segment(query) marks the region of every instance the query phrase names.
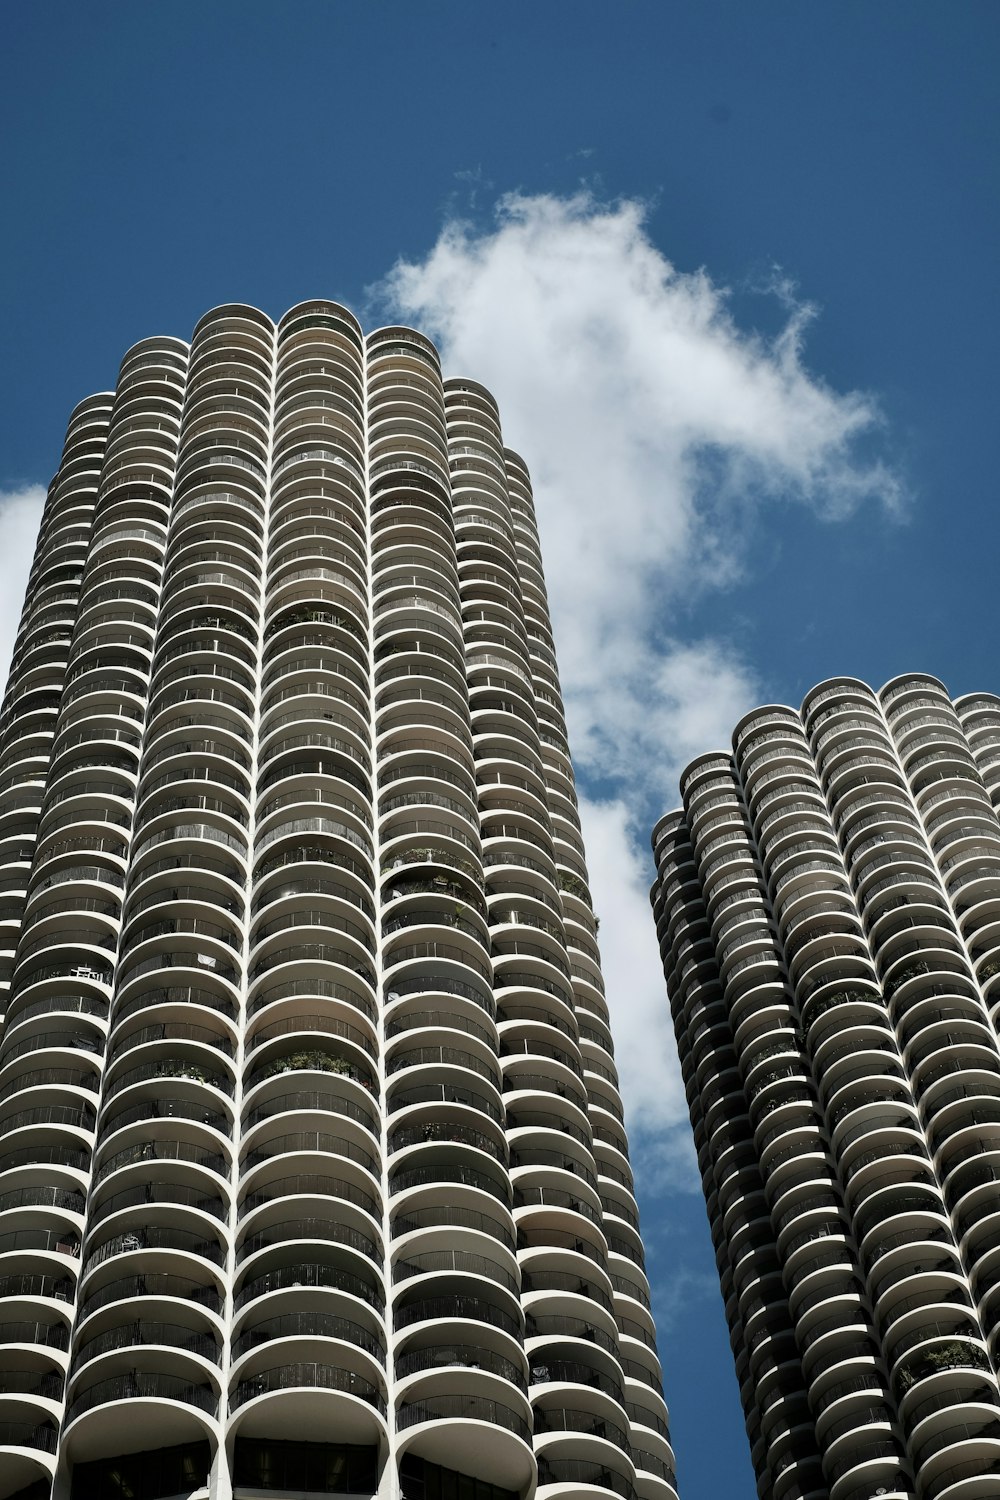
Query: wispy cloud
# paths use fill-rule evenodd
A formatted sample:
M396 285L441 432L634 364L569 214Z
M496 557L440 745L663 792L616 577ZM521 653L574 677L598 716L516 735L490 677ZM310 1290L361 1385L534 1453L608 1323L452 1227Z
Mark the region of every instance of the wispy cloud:
M0 698L5 688L14 642L46 492L42 485L31 485L22 488L0 492Z
M867 503L898 512L906 499L890 467L867 455L882 422L876 401L863 392L836 393L806 368L803 341L814 311L779 274L771 278L784 323L770 340L741 330L731 314L729 295L704 272L678 273L647 234L644 205L633 200L606 205L583 193L570 197L508 195L486 226L449 222L424 260L399 263L375 293L438 339L448 373L473 375L491 387L499 400L508 442L524 455L532 472L571 736L584 791L615 789L609 802L587 801L583 817L598 900L626 1097L633 1121L648 1130L671 1130L682 1108L645 897L647 831L650 818L676 800L676 773L693 754L726 742L733 723L759 692L756 670L726 638L686 639L681 608L730 586L745 573L748 537L769 509L800 503L827 520L843 520Z

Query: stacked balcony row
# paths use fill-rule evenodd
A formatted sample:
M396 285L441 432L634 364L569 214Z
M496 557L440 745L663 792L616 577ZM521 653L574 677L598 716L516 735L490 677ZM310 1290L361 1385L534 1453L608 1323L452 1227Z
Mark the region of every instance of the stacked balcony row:
M874 1491L929 1500L988 1500L1000 1487L994 1248L996 1226L989 1132L1000 1059L992 998L998 834L988 748L998 704L981 696L953 705L937 680L907 676L876 693L849 678L822 685L807 697L801 715L779 707L760 709L736 726L733 758L704 756L684 773L684 811L663 820L655 834L659 872L654 904L761 1495L864 1500Z
M489 1480L504 1496L618 1494L626 1500L672 1500L673 1461L527 474L503 443L493 398L469 381L443 383L435 347L408 328L365 335L345 309L317 301L292 310L277 327L251 307L224 306L200 322L190 345L150 339L127 354L115 394L79 408L53 496L90 496L62 636L44 640L46 704L33 740L20 669L48 595L31 584L0 762L27 775L10 875L10 1002L0 1048L0 1295L10 1299L9 1339L0 1338L0 1494L54 1477L54 1495L101 1493L111 1471L181 1473L199 1495L228 1467L237 1484L346 1463L364 1487L390 1462L415 1481L440 1469ZM35 571L45 582L51 563L47 529ZM316 1438L335 1431L338 1457Z

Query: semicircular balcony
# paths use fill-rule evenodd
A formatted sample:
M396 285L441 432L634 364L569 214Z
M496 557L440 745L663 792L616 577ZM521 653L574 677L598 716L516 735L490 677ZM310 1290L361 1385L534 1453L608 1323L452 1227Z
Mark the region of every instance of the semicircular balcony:
M477 991L474 1000L461 993L439 992L430 1004L420 992L419 988L407 992L395 991L391 1005L386 997L384 1032L387 1043L408 1033L414 1033L412 1041L421 1042L420 1033L445 1028L449 1033L460 1032L477 1040L489 1053L496 1055L499 1043L492 1012L491 996L489 1007L483 1011L487 996Z
M384 906L392 902L391 909L383 909L382 937L388 951L396 945L393 941L398 933L411 940L429 940L433 935L455 940L464 948L467 943L478 972L487 978L490 936L481 895L477 888L455 875L436 877L413 869L408 875L388 882L384 888Z
M374 915L372 896L374 881L370 857L363 841L359 844L344 823L326 818L292 819L281 827L258 854L254 870L255 887L251 910L255 918L261 908L286 895L312 895L331 896L359 909L371 921ZM294 749L312 740L325 746L337 737L321 734L285 737L296 742ZM357 919L356 913L349 913L353 921Z
M510 1205L510 1185L505 1167L490 1155L464 1143L429 1142L416 1148L409 1148L399 1157L389 1184L391 1225L394 1253L413 1253L424 1244L424 1231L457 1228L473 1230L513 1250L515 1241ZM430 1236L427 1245L437 1245L437 1236Z
M126 1162L128 1153L148 1147L147 1159L155 1159L159 1153L166 1154L165 1142L173 1140L191 1145L191 1161L203 1152L207 1162L214 1162L221 1153L225 1158L233 1131L233 1076L227 1059L218 1049L201 1046L187 1039L179 1041L157 1036L159 1028L151 1027L151 1039L119 1059L114 1080L104 1097L100 1141L105 1164L113 1157ZM177 991L179 1002L183 1002L189 991ZM157 991L167 997L172 991Z
M541 1395L551 1400L558 1398L566 1405L573 1405L579 1387L602 1392L624 1410L625 1394L622 1367L611 1348L587 1336L559 1335L554 1329L550 1336L533 1340L529 1351L531 1396Z
M275 404L275 441L283 446L296 429L307 427L312 438L322 441L327 427L335 439L356 447L358 460L363 464L363 407L357 391L357 383L347 371L341 372L331 368L310 367L308 363L289 368L286 360Z
M336 927L325 921L317 922L314 913L305 912L309 925L297 926L295 914L275 921L274 929L257 946L250 958L248 1013L254 1015L277 1000L300 996L341 1001L374 1022L374 962L370 949L370 931L352 917L338 917ZM286 919L292 923L288 928L282 925Z
M133 886L150 863L164 869L162 861L171 855L178 865L196 867L195 858L199 845L211 862L209 868L217 868L226 873L232 870L239 872L237 879L240 884L245 878L241 868L247 860L247 839L239 823L225 814L192 805L188 808L181 804L176 812L160 814L135 834L132 857ZM206 843L213 847L204 849Z
M439 414L430 404L406 400L403 391L394 392L395 399L388 399L388 392L369 407L368 437L371 462L374 467L389 461L402 450L409 457L443 467L447 463L448 451L443 422Z
M334 382L311 381L308 377L284 385L280 403L275 412L274 453L274 472L284 474L286 464L307 457L314 461L327 462L332 456L343 455L354 473L363 472L365 462L363 425L360 414L351 403L344 386Z
M337 871L294 870L282 863L273 866L281 874L265 882L264 873L258 868L258 880L254 890L250 943L252 951L251 965L258 954L263 955L276 946L287 944L298 929L308 929L302 934L305 940L315 939L317 931L341 934L347 941L346 960L370 970L376 947L373 923L374 909L368 885L370 870L349 856Z
M270 1370L278 1360L290 1366L313 1363L334 1368L342 1364L370 1386L379 1389L383 1383L387 1352L384 1324L371 1306L332 1287L299 1288L294 1295L280 1291L252 1302L234 1326L231 1344L230 1378L239 1386L262 1372L262 1361Z
M501 1090L501 1073L498 1062L498 1041L490 1007L486 1015L480 1002L468 1000L458 988L451 994L442 986L441 1007L425 1010L418 986L392 991L394 1010L384 1023L388 1050L384 1068L388 1076L438 1064L446 1068L462 1068L490 1084L485 1094L491 1098ZM413 1080L391 1084L390 1093L396 1094ZM499 1099L488 1112L499 1118ZM432 992L436 982L430 977L426 987ZM451 1082L472 1082L447 1075ZM434 1082L430 1077L421 1075L421 1082Z
M532 1410L536 1452L539 1466L539 1490L554 1495L606 1496L608 1492L625 1497L635 1496L635 1467L632 1461L628 1422L623 1420L620 1406L597 1388L578 1389L567 1400L567 1393L555 1392L534 1396Z
M368 689L368 673L360 661L357 641L340 627L324 622L308 622L286 627L275 638L265 657L265 690L270 690L308 673L308 679L331 689L343 684L345 692L355 692L366 701ZM368 794L368 779L360 776L353 766L351 758L301 755L291 758L291 767L282 774L312 774L337 775ZM259 780L258 791L262 793L281 777L283 761L269 767Z
M196 1096L210 1111L230 1113L235 1084L231 1039L214 1027L164 1022L135 1030L116 1047L106 1069L103 1099L105 1110L111 1101L127 1093L130 1105L152 1095L162 1078L184 1080L181 1097L189 1093L187 1085L197 1085L207 1093ZM142 1021L146 1013L140 1010L137 1014Z
M550 1107L561 1113L561 1100L589 1114L588 1100L578 1046L561 1030L539 1020L504 1019L501 1011L500 1055L503 1072L503 1090L508 1108L518 1113L524 1107ZM538 1094L547 1096L544 1102L530 1097Z
M444 1276L446 1289L453 1283L448 1278L461 1277L463 1286L489 1294L498 1286L517 1300L521 1283L511 1234L508 1241L500 1240L479 1226L473 1217L466 1224L460 1215L453 1224L435 1225L429 1223L405 1229L403 1234L394 1240L392 1250L392 1279L394 1288L410 1283L430 1294L437 1283L437 1278Z
M219 1375L213 1363L172 1347L172 1343L150 1344L113 1351L84 1365L69 1392L60 1446L72 1465L121 1453L123 1415L128 1408L128 1444L139 1451L207 1439L214 1443L220 1391Z
M459 604L458 574L455 564L447 554L442 558L433 547L407 546L390 533L385 532L373 557L373 595L378 599L385 591L412 588L427 589L435 596L449 601L454 607Z
M996 1471L997 1460L996 1447L997 1433L995 1423L984 1421L962 1425L939 1437L942 1447L935 1455L929 1455L924 1469L927 1475L925 1492L929 1500L979 1500L993 1500L1000 1495L1000 1476ZM990 1467L984 1473L984 1464Z
M359 515L354 503L332 493L320 499L290 490L276 511L271 511L271 528L268 537L268 557L281 566L294 558L312 555L320 558L341 555L363 580L367 572L367 548L363 514ZM318 545L320 552L309 552Z
M225 734L216 739L194 733L188 727L188 732L156 737L157 753L146 757L140 791L143 806L148 816L152 806L159 806L165 801L170 805L170 795L155 796L170 787L176 795L184 790L199 791L208 798L214 795L231 799L234 820L244 825L250 809L249 777L245 773L248 758L239 743ZM189 634L180 650L207 644L211 637L192 638Z
M380 764L399 754L412 750L427 752L469 770L472 765L473 744L467 717L450 696L446 701L442 694L429 690L418 697L394 697L392 703L380 709L377 724L377 741Z
M154 1273L153 1284L164 1281L174 1290L174 1295L150 1295L139 1290L138 1297L110 1298L95 1309L92 1298L89 1316L75 1329L71 1379L73 1391L122 1370L122 1351L142 1351L140 1358L147 1358L150 1347L171 1350L170 1369L188 1376L196 1384L208 1379L214 1382L223 1356L224 1332L222 1322L209 1304L211 1290L200 1290L199 1299L175 1295L178 1290L187 1285L186 1278ZM119 1292L124 1289L114 1284L108 1290Z
M524 1318L515 1287L496 1278L503 1268L497 1263L475 1258L473 1272L443 1265L435 1266L432 1258L429 1268L425 1258L415 1273L394 1284L393 1321L393 1347L397 1380L407 1380L407 1392L411 1397L427 1383L443 1366L459 1362L436 1357L433 1353L457 1344L497 1355L492 1371L486 1358L482 1360L483 1371L527 1390L527 1364L523 1355ZM419 1352L425 1357L411 1358Z
M115 1274L126 1275L134 1269L131 1258L135 1256L139 1267L159 1268L157 1255L144 1253L175 1249L217 1266L223 1263L228 1242L228 1192L219 1175L169 1156L166 1167L151 1173L149 1161L123 1173L113 1172L103 1184L99 1202L88 1222L81 1275L85 1277L111 1258L126 1257Z
M425 719L443 726L450 735L464 744L469 744L469 722L464 689L459 689L444 666L431 667L419 662L409 671L400 670L389 684L378 689L375 697L376 729L380 742L391 729L402 727L409 729L422 728Z
M438 1259L449 1269L452 1255L458 1256L455 1267L473 1275L489 1275L490 1279L503 1280L496 1268L515 1253L515 1232L509 1210L481 1193L464 1191L466 1184L459 1184L450 1193L434 1186L410 1194L391 1205L392 1216L391 1227L393 1265L407 1271L397 1279L406 1280L410 1263L421 1265L423 1256L429 1257L428 1268L435 1267Z
M908 1413L931 1396L939 1396L953 1385L954 1371L977 1372L995 1385L995 1378L973 1311L959 1306L939 1305L931 1309L938 1314L933 1318L923 1311L917 1313L911 1327L895 1342L892 1381L903 1420L909 1422Z
M246 1037L247 1060L256 1069L258 1064L280 1054L289 1038L314 1047L333 1037L341 1039L346 1043L344 1057L352 1058L362 1070L377 1058L378 1050L375 1029L370 1020L354 1006L334 996L322 995L311 997L304 995L281 996L268 994L266 1002L254 1008Z
M299 1193L293 1183L287 1193L266 1198L246 1215L237 1233L236 1261L244 1286L275 1267L296 1262L323 1264L340 1255L356 1267L355 1274L365 1279L382 1270L383 1258L380 1225L374 1218L379 1206L373 1193L347 1179L338 1162L338 1177L303 1179ZM322 1180L325 1185L321 1188L314 1185Z
M33 1408L35 1417L41 1419L59 1412L70 1347L68 1284L60 1283L60 1297L53 1296L56 1278L45 1276L36 1263L33 1273L9 1273L2 1278L11 1289L0 1319L0 1421L12 1401L25 1408Z
M246 1233L251 1233L258 1218L268 1222L275 1217L272 1213L258 1214L264 1207L281 1201L283 1215L294 1205L282 1201L290 1198L315 1198L323 1195L358 1206L378 1224L382 1217L380 1183L376 1178L377 1160L347 1135L349 1127L345 1121L344 1135L323 1132L323 1145L312 1145L309 1132L300 1132L290 1137L262 1138L265 1150L280 1143L286 1148L282 1153L272 1149L265 1156L258 1147L244 1157L245 1170L240 1182L237 1219L241 1226L247 1221Z
M52 1409L39 1409L39 1403L26 1399L20 1399L13 1393L0 1395L0 1462L4 1468L0 1483L0 1494L13 1497L35 1485L51 1484L56 1468L56 1453L59 1436L59 1408L53 1402Z
M315 504L328 500L362 514L364 506L364 468L355 455L356 445L349 433L338 432L310 441L291 441L285 444L280 464L271 469L271 497L275 515L280 517L287 502L310 498ZM343 393L351 388L343 382L330 382L328 388L335 393ZM307 374L304 382L298 382L295 388L301 391L310 387L311 377Z
M952 1034L956 1041L966 1036L981 1045L992 1037L982 1002L970 993L959 991L947 999L931 994L916 997L898 1021L898 1036L908 1064L912 1068L923 1061L939 1044L949 1045Z
M395 437L389 429L383 435L369 455L369 478L373 497L391 486L411 486L450 496L450 487L446 461L434 442L424 441L414 436Z
M363 1349L330 1341L318 1358L318 1340L301 1343L265 1343L246 1356L240 1366L239 1377L230 1390L228 1400L227 1447L245 1438L285 1442L313 1442L318 1432L335 1432L339 1443L376 1449L380 1466L388 1454L387 1401L384 1381Z
M352 312L340 303L323 299L309 299L296 304L283 315L277 324L279 357L287 361L290 350L295 350L303 338L320 342L329 358L340 351L346 364L352 369L360 369L360 356L364 350L364 335L360 325Z
M343 609L320 598L316 598L267 609L264 632L265 662L299 642L331 647L363 668L367 668L367 633L364 621L353 608Z
M431 1079L422 1084L408 1080L404 1098L413 1105L392 1118L388 1147L391 1159L389 1186L390 1196L415 1187L451 1182L473 1187L510 1206L510 1187L507 1175L507 1149L501 1122L478 1107L481 1102L492 1105L491 1091L478 1091L473 1083L466 1083L462 1073L455 1071L450 1087L443 1076L439 1085ZM438 1100L437 1088L466 1095L466 1100Z
M362 693L350 683L332 680L323 670L312 674L297 671L289 682L280 679L270 687L263 701L261 727L261 767L267 766L275 756L285 751L307 746L327 746L368 770L370 737ZM366 795L353 811L366 833L371 830ZM288 733L290 725L302 726L300 734L310 725L311 739L302 739ZM347 797L346 788L329 788Z
M305 1291L309 1307L339 1312L376 1329L382 1327L386 1298L380 1270L359 1240L354 1243L315 1239L307 1249L295 1241L276 1241L247 1260L237 1276L233 1302L236 1329L242 1326L244 1309L253 1309L254 1316L295 1311Z
M454 529L451 520L451 507L436 490L425 490L408 483L408 474L392 476L372 497L372 549L381 550L382 545L436 547L454 559Z
M457 800L466 810L464 817L477 810L476 789L467 723L463 717L459 724L452 717L447 721L442 717L439 727L445 731L442 735L425 735L420 726L399 723L393 734L380 735L378 787L385 799L401 791L448 792L453 786ZM431 654L451 654L446 644L436 639L430 648ZM396 650L396 644L392 641L387 649ZM409 781L414 785L399 786ZM381 812L392 811L387 806Z
M354 1141L368 1155L379 1135L377 1089L372 1063L366 1052L357 1047L347 1056L347 1042L333 1034L315 1038L319 1045L297 1050L295 1033L283 1033L280 1048L258 1073L250 1074L253 1082L244 1094L241 1130L245 1144L251 1142L253 1151L265 1150L265 1142L300 1133L318 1132Z
M368 623L364 575L353 553L328 543L323 546L304 546L293 550L296 554L269 559L266 601L269 614L290 605L302 605L319 600L351 615L359 626L366 627Z
M911 1444L918 1463L952 1444L957 1418L972 1419L971 1426L1000 1419L1000 1401L995 1378L970 1368L948 1367L949 1354L945 1351L937 1378L925 1374L917 1391L911 1386L904 1394L901 1405L911 1437Z
M529 1404L507 1381L482 1372L477 1377L443 1369L433 1380L428 1376L421 1385L419 1399L401 1399L396 1408L397 1452L402 1463L408 1454L468 1477L487 1481L523 1498L534 1492L536 1475ZM469 1388L473 1380L478 1389L473 1393Z
M452 919L460 918L473 924L480 944L485 947L489 941L485 921L487 913L482 888L482 875L474 866L467 871L450 867L446 870L420 869L420 864L435 863L436 848L424 849L403 846L382 864L384 923L388 923L405 914L423 911L439 916L445 926L453 926Z

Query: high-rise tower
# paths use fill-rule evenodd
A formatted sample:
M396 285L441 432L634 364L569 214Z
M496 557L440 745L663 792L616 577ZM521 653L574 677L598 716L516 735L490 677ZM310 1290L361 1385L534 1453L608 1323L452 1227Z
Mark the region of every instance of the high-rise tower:
M905 675L877 693L852 678L823 683L807 696L801 712L769 706L744 717L734 733L734 755L701 756L682 776L683 809L662 819L653 835L659 877L653 891L661 948L761 1500L996 1500L1000 1493L1000 832L1000 697L974 694L954 702L934 678Z
M527 470L502 444L497 407L480 385L442 378L436 349L415 331L388 327L367 337L342 306L310 301L274 323L251 307L223 306L201 320L191 342L150 338L126 354L117 387L73 411L61 464L48 496L0 727L0 875L4 1016L0 1068L0 1496L121 1497L340 1494L443 1500L674 1499L673 1465Z

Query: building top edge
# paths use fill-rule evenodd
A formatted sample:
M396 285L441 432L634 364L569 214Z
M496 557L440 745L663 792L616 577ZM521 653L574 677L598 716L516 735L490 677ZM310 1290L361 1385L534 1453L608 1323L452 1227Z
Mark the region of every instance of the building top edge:
M908 684L933 683L950 699L947 686L933 674L910 670L893 676L878 690L862 679L852 676L832 676L818 682L804 695L800 710L783 703L762 703L748 710L733 727L732 742L734 747L740 734L751 720L770 713L792 715L801 725L816 706L819 695L832 693L839 689L846 691L858 690L884 701L887 694L898 692ZM732 751L715 749L703 752L691 760L680 773L679 781L682 797L687 780L709 762L723 758L732 762ZM1000 695L986 692L970 692L953 700L955 707L983 698L994 699L1000 709ZM654 846L660 832L670 818L675 816L676 808L663 814L654 825L651 836Z

